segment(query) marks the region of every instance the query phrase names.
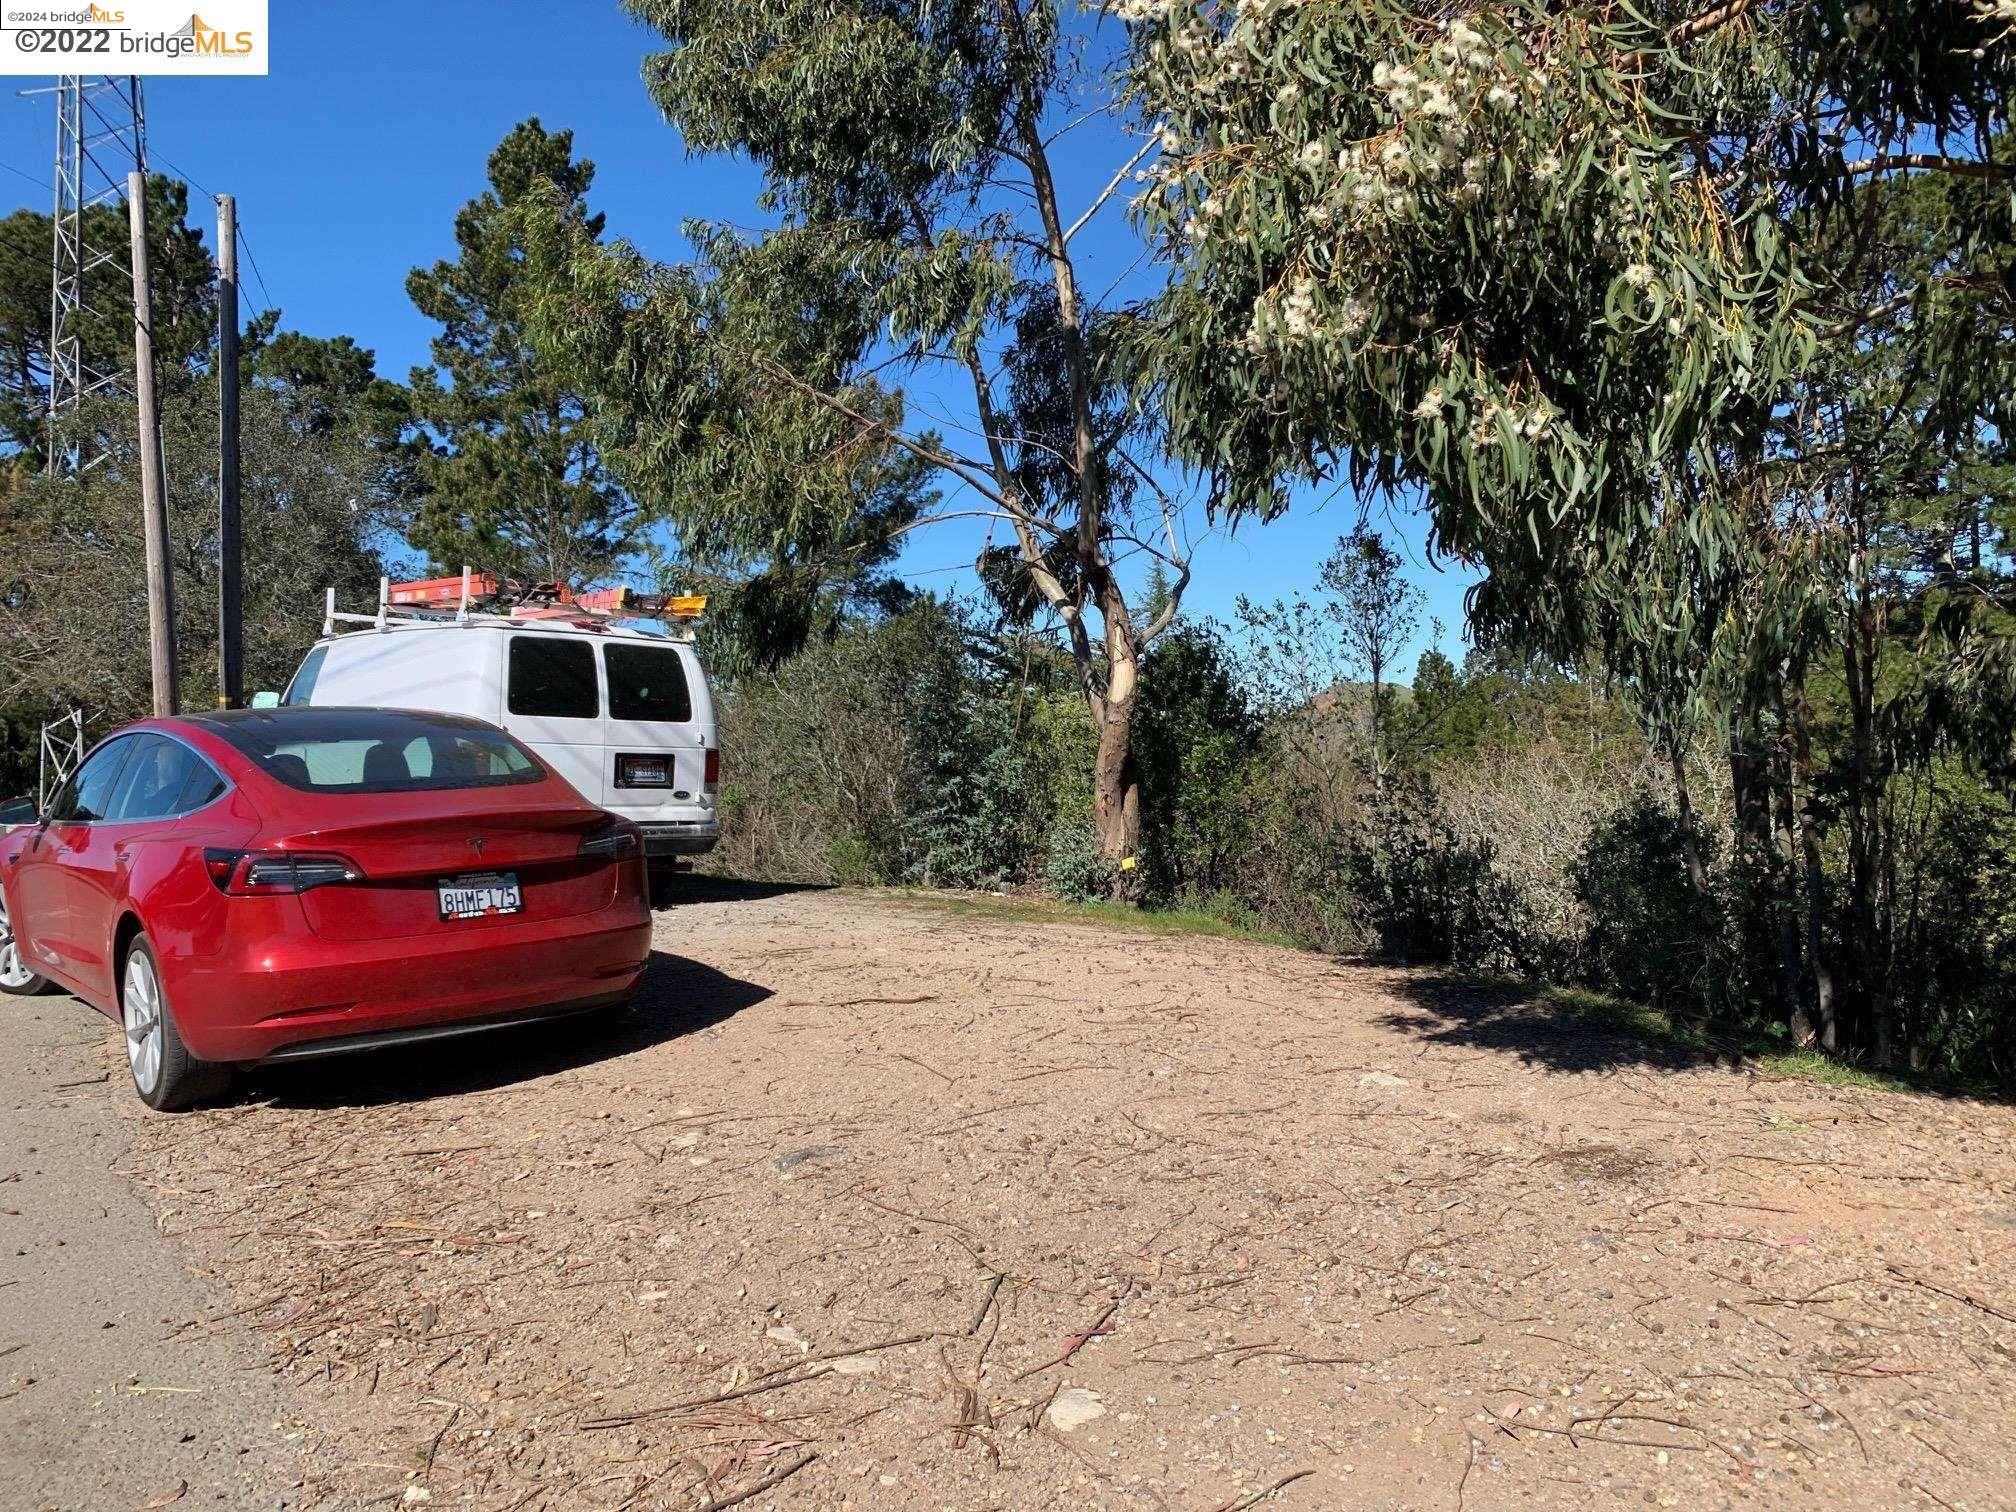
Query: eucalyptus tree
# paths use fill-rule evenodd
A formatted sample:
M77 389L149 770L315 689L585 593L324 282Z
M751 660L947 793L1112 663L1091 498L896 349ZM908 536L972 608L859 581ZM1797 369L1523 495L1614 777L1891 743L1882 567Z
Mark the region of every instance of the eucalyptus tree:
M892 448L925 465L943 496L903 527L983 515L1009 549L988 559L1068 651L1098 738L1093 800L1101 853L1126 892L1139 842L1140 798L1131 742L1147 647L1175 621L1190 572L1180 501L1171 495L1151 437L1112 376L1112 349L1122 318L1085 272L1081 237L1154 143L1130 138L1103 54L1119 32L1067 27L1049 0L631 0L627 8L669 43L645 64L647 88L690 152L735 154L760 168L772 230L736 236L696 227L706 255L687 269L651 268L623 251L564 246L554 254L547 337L605 375L600 402L633 488L669 496L680 527L766 545L806 511L846 506L832 494L831 457ZM955 410L937 433L908 429L883 373L925 378ZM1150 614L1130 596L1128 559L1160 561L1166 586ZM1113 158L1078 199L1067 201L1058 170L1096 152ZM726 471L736 485L707 499L695 469Z
M1438 545L1484 570L1471 607L1480 632L1569 654L1602 643L1670 752L1703 730L1730 753L1742 833L1767 853L1780 917L1788 872L1808 877L1806 970L1826 951L1812 858L1832 811L1811 772L1809 676L1822 666L1848 686L1850 826L1849 912L1867 926L1881 861L1851 833L1881 805L1884 768L1905 743L1879 730L1875 646L1901 624L1876 594L1883 554L1936 460L2006 439L2016 399L2008 90L2016 71L2016 5L2007 0L1930 0L1912 5L1813 0L1484 0L1468 3L1121 0L1146 105L1161 115L1165 152L1139 211L1177 269L1161 321L1135 372L1160 403L1178 454L1223 461L1232 511L1277 511L1297 481L1335 474L1424 497ZM1961 703L1954 678L2005 709L2016 692L2001 605L1979 593L1946 602L1919 725ZM1882 1055L1892 1049L1884 972L1866 928L1841 922L1862 995L1852 1037ZM1782 974L1781 1007L1797 1035L1821 1033L1802 1011L1819 993ZM1910 237L1894 234L1899 196L1930 193Z

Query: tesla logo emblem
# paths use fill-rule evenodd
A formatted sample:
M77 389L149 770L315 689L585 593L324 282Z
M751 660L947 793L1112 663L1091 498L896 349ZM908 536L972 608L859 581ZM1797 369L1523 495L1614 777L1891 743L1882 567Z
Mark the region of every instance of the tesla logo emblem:
M484 853L487 843L486 839L479 837L469 839L468 844L479 857Z

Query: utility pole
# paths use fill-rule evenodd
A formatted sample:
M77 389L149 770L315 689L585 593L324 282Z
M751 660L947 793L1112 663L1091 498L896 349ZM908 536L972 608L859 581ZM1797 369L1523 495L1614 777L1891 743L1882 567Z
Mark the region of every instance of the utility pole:
M242 626L239 376L240 346L235 195L218 195L219 299L219 411L220 674L219 707L240 708L244 702Z
M137 396L145 536L153 705L156 716L177 713L179 697L174 639L173 587L169 559L164 467L151 325L153 319L147 226L146 177L137 170L127 176L135 330L135 391Z

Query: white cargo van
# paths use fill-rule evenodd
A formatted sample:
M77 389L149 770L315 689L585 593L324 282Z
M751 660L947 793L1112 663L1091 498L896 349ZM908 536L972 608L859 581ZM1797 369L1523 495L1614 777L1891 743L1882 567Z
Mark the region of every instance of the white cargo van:
M663 869L713 849L719 840L717 801L720 753L711 691L689 632L568 606L518 613L473 612L466 607L440 612L399 607L384 592L376 615L338 614L332 596L322 638L309 650L280 701L288 705L363 706L461 713L498 725L525 743L587 799L635 822L643 832L647 855Z

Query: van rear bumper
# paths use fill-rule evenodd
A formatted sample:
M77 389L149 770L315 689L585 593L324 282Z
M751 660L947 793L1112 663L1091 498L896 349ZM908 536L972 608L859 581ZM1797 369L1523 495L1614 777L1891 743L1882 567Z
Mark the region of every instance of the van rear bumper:
M669 857L707 854L716 847L720 838L720 828L717 820L695 821L647 821L639 823L647 857Z

